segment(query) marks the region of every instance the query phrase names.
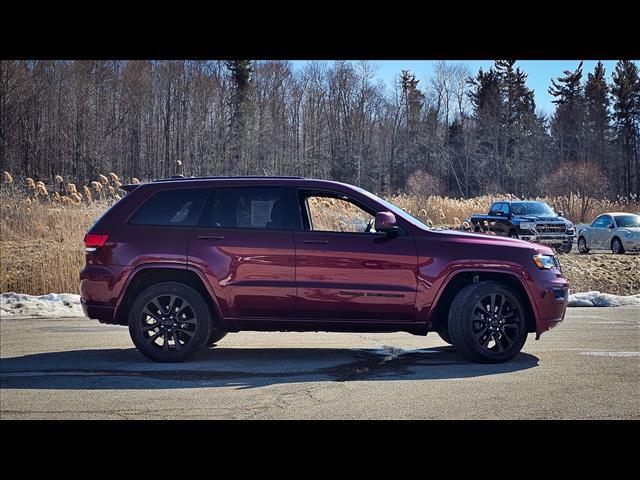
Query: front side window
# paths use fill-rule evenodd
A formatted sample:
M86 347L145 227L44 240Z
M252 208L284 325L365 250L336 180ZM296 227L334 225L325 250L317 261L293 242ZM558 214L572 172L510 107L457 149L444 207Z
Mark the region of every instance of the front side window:
M307 211L307 221L303 222L306 230L318 231L337 232L362 233L368 232L375 233L374 222L374 216L370 213L364 210L346 197L342 197L324 196L320 194L313 194L309 195L302 195L301 200L302 212Z
M138 225L161 226L194 226L197 222L198 216L209 192L209 189L197 188L184 188L161 191L155 194L143 204L133 216L130 221L131 224Z
M218 189L204 211L199 225L203 227L221 228L262 229L289 229L285 192L282 188L276 187L223 187Z
M611 223L611 218L607 216L603 216L599 217L594 221L592 225L593 227L602 228L607 228Z

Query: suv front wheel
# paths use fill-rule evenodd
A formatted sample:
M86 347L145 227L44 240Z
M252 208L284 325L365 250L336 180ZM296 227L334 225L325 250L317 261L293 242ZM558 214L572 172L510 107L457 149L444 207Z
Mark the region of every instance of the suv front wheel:
M164 282L149 287L140 293L133 302L129 314L129 327L130 335L136 347L143 355L157 362L181 362L193 356L205 348L211 335L211 315L205 301L197 291L186 285L174 282Z
M509 360L520 352L527 338L527 326L524 308L517 295L503 284L491 281L469 284L456 295L449 312L448 329L453 344L459 352L471 361L483 363L497 363Z

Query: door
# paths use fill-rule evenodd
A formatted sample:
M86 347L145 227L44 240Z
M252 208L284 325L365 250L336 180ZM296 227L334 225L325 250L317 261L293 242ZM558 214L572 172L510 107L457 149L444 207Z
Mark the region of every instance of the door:
M492 206L489 212L488 225L489 231L494 233L497 235L503 235L503 228L504 214L502 208L503 203L499 202L495 202Z
M508 203L501 203L499 212L498 213L501 218L497 220L496 225L496 235L509 236L510 226L509 218L510 214L510 208Z
M609 226L612 222L610 217L606 215L602 215L595 220L592 224L589 230L590 236L590 241L588 247L594 249L608 248L605 244L610 232Z
M414 320L417 279L417 259L414 239L403 229L394 237L374 230L373 222L376 211L384 211L382 206L367 205L346 196L326 191L309 191L299 190L297 196L303 231L295 231L297 301L296 312L300 318L321 318L330 320L379 319L394 321Z
M224 318L270 318L291 315L295 307L295 262L294 241L289 219L289 211L286 207L286 188L269 187L220 187L210 196L196 228L192 231L189 248L189 262L204 271L216 294Z

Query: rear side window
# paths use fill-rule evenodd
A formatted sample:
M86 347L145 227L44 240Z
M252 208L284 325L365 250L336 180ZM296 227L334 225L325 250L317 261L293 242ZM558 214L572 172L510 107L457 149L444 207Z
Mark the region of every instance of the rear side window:
M166 226L195 226L198 220L199 215L210 189L201 189L189 188L187 189L177 189L161 191L155 194L142 205L130 220L130 224L143 225Z
M267 229L278 230L290 229L285 190L278 187L223 187L218 189L216 194L205 208L199 226L203 227L226 228Z

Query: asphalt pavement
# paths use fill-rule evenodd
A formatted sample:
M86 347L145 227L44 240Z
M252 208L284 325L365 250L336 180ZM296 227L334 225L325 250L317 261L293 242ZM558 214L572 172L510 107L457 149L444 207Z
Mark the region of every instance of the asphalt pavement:
M333 333L280 333L246 332L230 334L215 347L184 364L158 364L149 361L135 350L125 327L102 325L87 319L1 319L0 324L0 419L489 419L640 419L640 307L614 308L569 308L566 320L537 341L531 333L522 353L507 363L495 365L471 364L433 333L425 337L403 333L381 334Z

